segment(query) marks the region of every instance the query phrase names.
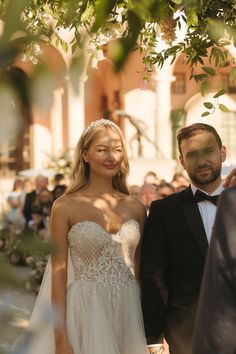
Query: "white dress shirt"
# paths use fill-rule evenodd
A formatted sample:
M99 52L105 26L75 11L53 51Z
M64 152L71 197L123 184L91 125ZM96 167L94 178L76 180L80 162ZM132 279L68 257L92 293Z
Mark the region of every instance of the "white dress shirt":
M207 237L208 243L210 243L211 236L215 218L216 214L217 207L214 204L207 200L203 200L205 201L198 202L198 206L201 216L204 226ZM224 189L225 188L221 185L210 195L212 196L221 194ZM191 188L194 196L196 192L198 188L192 184L191 183ZM204 193L209 195L209 194L202 190L200 190Z

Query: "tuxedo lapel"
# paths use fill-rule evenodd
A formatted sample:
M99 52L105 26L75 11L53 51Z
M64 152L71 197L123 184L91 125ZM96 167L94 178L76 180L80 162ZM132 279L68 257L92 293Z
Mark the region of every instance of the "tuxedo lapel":
M203 255L205 256L208 248L208 243L202 219L199 211L198 206L194 198L192 191L190 187L187 188L187 189L183 191L182 195L182 199L180 203L181 207L183 211L187 221L191 229L193 236Z

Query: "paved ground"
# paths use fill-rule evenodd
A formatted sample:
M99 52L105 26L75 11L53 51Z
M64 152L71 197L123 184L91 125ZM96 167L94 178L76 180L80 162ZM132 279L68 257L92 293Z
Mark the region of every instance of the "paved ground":
M7 289L0 289L0 319L1 317L0 326L0 354L6 353L24 328L27 327L29 318L34 305L35 299L35 295L32 295L27 292ZM29 275L30 269L26 267L16 267L16 271L19 277L24 281Z

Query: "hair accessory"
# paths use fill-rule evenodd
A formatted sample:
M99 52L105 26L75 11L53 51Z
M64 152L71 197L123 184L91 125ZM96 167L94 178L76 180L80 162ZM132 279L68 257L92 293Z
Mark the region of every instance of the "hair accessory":
M85 134L91 129L103 126L108 126L116 128L117 130L121 130L120 129L117 124L116 125L113 121L106 119L102 118L102 119L97 120L89 124L87 128L84 130L84 134Z

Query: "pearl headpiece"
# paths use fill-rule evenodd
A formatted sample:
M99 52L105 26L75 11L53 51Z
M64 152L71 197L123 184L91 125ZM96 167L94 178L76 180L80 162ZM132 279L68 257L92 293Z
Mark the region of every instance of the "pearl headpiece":
M116 128L117 130L121 130L120 129L113 121L106 119L102 118L102 119L97 120L89 124L87 128L84 130L84 134L85 134L91 129L102 126L108 126Z

